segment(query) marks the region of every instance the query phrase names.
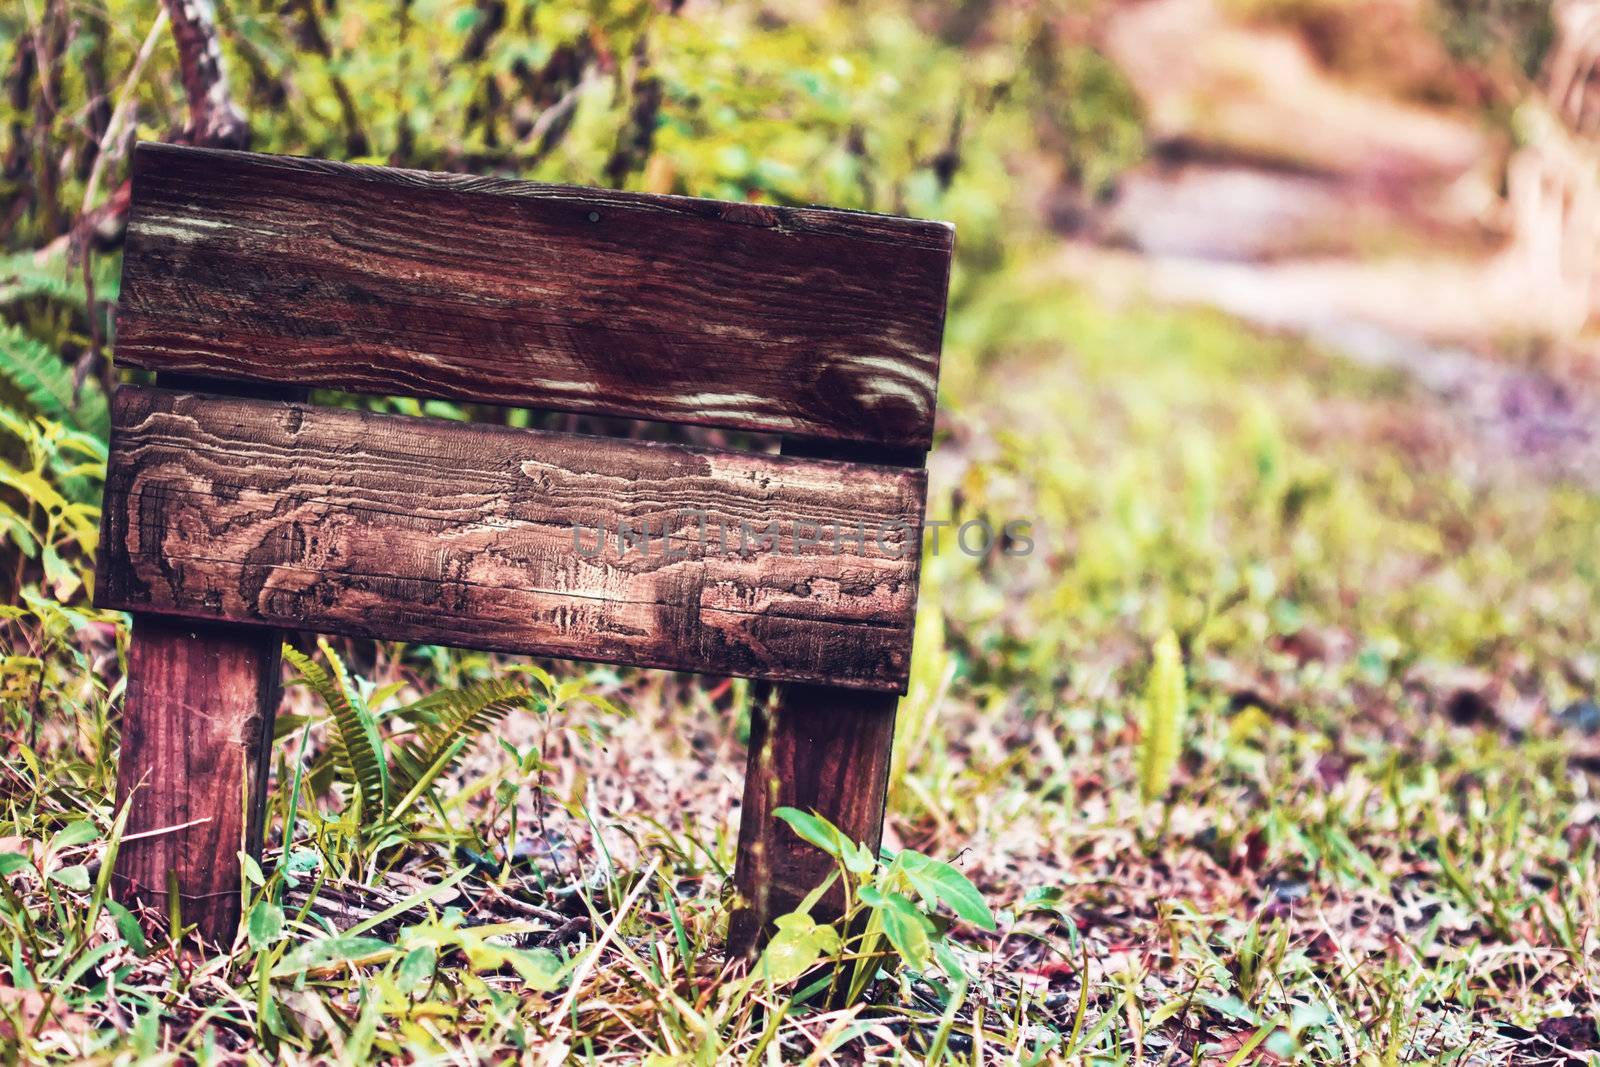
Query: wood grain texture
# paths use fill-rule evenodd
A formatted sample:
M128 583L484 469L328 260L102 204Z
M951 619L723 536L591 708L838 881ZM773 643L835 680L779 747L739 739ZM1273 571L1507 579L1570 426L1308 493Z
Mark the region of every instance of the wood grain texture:
M144 143L137 147L118 324L117 360L124 366L384 394L402 394L671 421L926 449L931 435L953 231L947 224L844 211L789 208L575 188Z
M97 602L103 607L523 653L901 692L906 682L919 561L918 534L925 494L924 471L550 433L124 386L115 397ZM763 550L754 536L738 551L741 523L758 532L800 521L820 528L822 544L804 545L782 536L779 551ZM614 534L621 520L657 531L652 553L619 551ZM885 530L884 539L831 541L829 525ZM593 550L599 526L613 532L604 551L588 557L574 547L574 524L584 549ZM703 545L687 509L704 509L710 533ZM671 529L672 559L658 536Z
M743 905L730 916L729 954L753 957L765 939L773 919L792 910L834 870L835 861L773 816L774 809L785 806L820 813L855 841L865 843L875 855L880 844L898 699L894 695L844 690L830 686L786 685L777 687L776 699L767 708L758 704L753 719L740 826L735 882ZM812 912L819 921L841 913L844 904L841 886L835 885Z
M197 924L201 938L224 945L232 941L240 914L240 849L259 856L268 753L278 696L280 637L274 631L137 616L131 634L117 791L119 806L131 797L124 839L117 856L115 887L120 898L150 905L166 916L168 872L176 874L183 922Z

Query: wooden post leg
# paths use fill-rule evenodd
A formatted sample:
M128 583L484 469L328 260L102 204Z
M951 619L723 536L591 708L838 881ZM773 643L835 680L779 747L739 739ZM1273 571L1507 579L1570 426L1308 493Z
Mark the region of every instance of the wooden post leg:
M752 728L739 838L735 880L743 905L731 916L729 953L753 957L764 941L772 920L790 911L834 869L834 860L801 839L771 813L781 805L819 813L875 853L880 844L898 696L818 686L780 685L775 702L759 701ZM841 913L844 899L837 885L813 912L819 919Z
M257 857L260 851L270 747L279 692L279 661L282 635L275 631L136 615L130 643L117 792L119 805L132 793L125 835L154 834L121 844L115 870L118 896L153 905L168 915L168 872L175 872L184 924L197 924L201 938L219 944L231 943L239 921L241 871L237 853L242 849Z

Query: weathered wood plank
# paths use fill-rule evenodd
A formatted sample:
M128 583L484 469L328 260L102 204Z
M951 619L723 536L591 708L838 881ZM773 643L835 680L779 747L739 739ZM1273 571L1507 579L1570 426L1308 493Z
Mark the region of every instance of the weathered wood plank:
M916 470L541 432L124 386L115 397L97 602L105 607L432 643L895 692L904 688L910 651L926 473ZM652 532L651 552L620 550L616 534L622 521ZM778 552L761 547L774 523L780 531ZM706 512L704 544L691 508ZM592 556L600 528L609 532L604 550ZM862 544L852 536L858 522L868 534ZM669 558L659 535L671 530Z
M384 394L407 394L926 448L931 434L953 231L947 224L832 210L788 208L575 188L145 143L137 146L118 326L117 360L124 366Z

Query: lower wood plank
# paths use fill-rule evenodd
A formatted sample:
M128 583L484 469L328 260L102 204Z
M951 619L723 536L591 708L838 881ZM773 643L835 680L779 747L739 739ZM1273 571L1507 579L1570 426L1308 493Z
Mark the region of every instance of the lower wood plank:
M278 700L280 634L275 631L136 616L131 636L118 777L118 804L128 803L128 820L114 870L117 895L169 914L169 875L179 887L181 921L197 925L202 939L227 945L234 935L240 915L240 850L259 855L266 776L274 715Z
M114 398L112 452L106 489L98 603L111 608L338 633L893 692L904 691L909 662L925 472L864 464L714 451L124 386ZM621 543L622 523L651 533L649 546Z

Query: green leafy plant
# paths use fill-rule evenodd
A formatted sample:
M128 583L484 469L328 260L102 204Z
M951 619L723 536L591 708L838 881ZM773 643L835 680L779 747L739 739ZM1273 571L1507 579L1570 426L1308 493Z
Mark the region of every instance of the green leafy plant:
M334 768L353 786L347 815L352 824L372 831L396 819L426 794L436 781L454 766L464 748L515 708L545 709L556 686L531 685L520 679L495 679L438 691L388 714L410 728L387 740L382 733L371 696L353 681L341 658L324 638L318 642L328 667L286 644L283 655L300 674L299 680L317 694L328 710L332 740L330 751Z
M96 260L93 304L97 310L90 310L91 299L81 269L69 264L64 253L43 254L27 251L0 256L0 308L4 308L8 320L0 323L0 398L12 402L17 408L104 440L110 428L107 401L98 381L91 377L79 380L63 352L86 347L89 315L104 315L104 302L117 296L116 260Z
M776 920L777 932L767 946L759 964L760 973L778 983L793 981L830 956L837 965L826 980L836 993L841 976L845 976L844 998L849 1003L858 1002L880 970L897 964L919 975L937 966L948 979L964 987L968 976L946 937L953 923L943 912L988 932L996 928L994 916L973 884L952 865L908 849L875 859L865 846L854 842L823 816L783 806L774 812L801 838L837 860L837 869L791 913ZM839 879L844 886L844 915L834 924L818 923L809 913Z
M99 534L98 488L104 477L106 448L102 440L50 420L26 418L0 407L0 488L11 492L0 492L0 532L15 548L21 560L35 561L42 570L42 578L58 600L68 601L91 580L92 561ZM19 589L26 581L25 569L12 576Z
M103 439L107 433L108 419L105 401L98 388L86 383L80 400L75 400L76 389L71 368L49 347L13 324L0 322L0 377L18 394L26 409L51 420L91 430Z
M328 710L332 728L333 765L352 785L352 802L348 812L351 822L358 826L372 826L381 821L392 808L392 788L388 754L375 717L364 696L353 684L341 658L323 638L318 644L329 664L328 669L290 645L284 645L283 656L300 674L299 681L316 693Z
M325 638L317 643L328 666L286 644L283 656L300 675L296 681L314 691L327 709L331 743L319 763L308 772L312 782L332 776L350 784L350 800L341 817L350 832L366 842L382 844L411 810L430 795L436 783L454 769L467 746L487 733L514 708L548 715L580 699L614 714L617 709L578 678L561 681L535 665L519 665L514 676L490 678L436 691L416 701L379 713L379 707L399 689L398 684L375 689L352 677L340 656ZM280 730L309 724L287 719ZM391 720L395 728L386 735L383 725Z

